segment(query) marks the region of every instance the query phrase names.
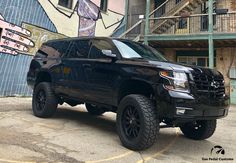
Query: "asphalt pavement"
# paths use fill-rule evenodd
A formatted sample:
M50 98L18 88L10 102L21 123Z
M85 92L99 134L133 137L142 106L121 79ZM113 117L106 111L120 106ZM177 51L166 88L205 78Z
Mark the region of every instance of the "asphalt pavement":
M173 128L161 129L156 143L149 149L139 152L129 150L122 146L116 131L116 126L115 121L116 115L113 113L106 113L102 116L96 117L88 114L83 105L72 107L68 105L59 106L57 113L52 118L42 119L33 116L31 108L31 98L14 98L0 98L0 163L14 163L69 162L73 163L80 162L116 162L121 163L164 162L168 163L199 162L236 162L236 110L236 106L231 106L229 114L226 118L218 120L218 126L214 135L207 140L201 141L196 141L185 138L178 128ZM219 145L224 149L224 154L221 153L211 152L212 147Z

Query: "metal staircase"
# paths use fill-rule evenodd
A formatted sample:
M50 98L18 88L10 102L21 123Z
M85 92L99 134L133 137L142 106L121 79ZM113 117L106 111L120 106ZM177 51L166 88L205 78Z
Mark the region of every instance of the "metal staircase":
M158 12L168 5L171 1L172 5L174 2L174 5L167 11L157 18L162 18L164 19L156 20L152 20L152 24L150 28L150 32L153 34L162 34L164 33L173 26L180 20L178 19L167 19L173 16L178 16L185 12L191 13L203 3L207 1L208 0L181 0L177 3L176 4L176 0L168 0L159 6L149 14L149 18L155 18L156 12ZM129 37L129 32L130 32L135 28L141 25L145 22L145 19L142 19L136 23L128 29L121 35L120 34L119 38L127 38L131 39L135 41L141 41L144 32L142 31L134 37L130 38Z
M186 12L190 13L200 6L203 3L207 1L208 0L182 0L168 12L162 15L161 17L168 17L180 15L180 13L182 13ZM167 30L178 22L178 19L162 19L164 20L159 20L159 22L157 21L154 26L151 30L152 33L161 34L167 31Z

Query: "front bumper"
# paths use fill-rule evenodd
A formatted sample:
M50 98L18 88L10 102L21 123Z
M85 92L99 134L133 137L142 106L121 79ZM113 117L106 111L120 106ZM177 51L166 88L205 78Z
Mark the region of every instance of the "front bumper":
M202 120L217 119L222 118L228 115L228 111L230 103L230 100L228 96L218 99L213 99L201 97L195 97L191 94L172 91L168 91L158 102L157 104L160 111L159 115L165 119L165 118L173 120L182 122L183 121Z

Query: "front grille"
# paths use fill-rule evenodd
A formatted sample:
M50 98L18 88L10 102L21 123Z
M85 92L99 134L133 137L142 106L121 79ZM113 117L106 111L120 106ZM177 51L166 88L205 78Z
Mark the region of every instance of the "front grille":
M195 91L198 96L201 96L206 97L210 99L214 99L223 98L225 95L224 79L220 76L210 76L200 73L202 74L193 74L194 81L195 85Z

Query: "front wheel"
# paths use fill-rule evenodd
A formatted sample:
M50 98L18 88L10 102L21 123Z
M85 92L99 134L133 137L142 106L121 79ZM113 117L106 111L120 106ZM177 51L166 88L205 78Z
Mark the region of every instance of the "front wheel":
M217 124L216 120L202 120L198 121L190 122L183 124L180 128L181 130L185 136L191 139L198 140L202 140L206 139L210 137L214 134L216 128L216 124Z
M117 115L117 130L121 141L124 146L132 150L143 150L153 145L156 140L158 131L159 131L159 122L155 108L151 100L146 97L142 95L137 95L133 94L135 95L129 95L123 98L119 105Z

